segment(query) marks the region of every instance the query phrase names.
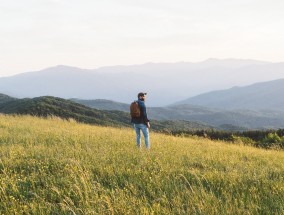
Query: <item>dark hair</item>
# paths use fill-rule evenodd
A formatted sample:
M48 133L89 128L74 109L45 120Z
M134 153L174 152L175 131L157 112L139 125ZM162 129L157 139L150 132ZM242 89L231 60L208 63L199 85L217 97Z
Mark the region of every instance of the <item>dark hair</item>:
M139 93L138 94L138 98L141 97L145 96L146 95L148 94L146 93L141 92Z

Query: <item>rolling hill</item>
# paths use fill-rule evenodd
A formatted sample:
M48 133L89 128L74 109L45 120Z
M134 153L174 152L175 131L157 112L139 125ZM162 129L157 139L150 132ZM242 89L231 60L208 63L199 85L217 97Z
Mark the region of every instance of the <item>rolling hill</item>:
M31 115L44 117L51 116L57 116L64 119L74 119L79 122L107 126L124 127L128 127L132 126L130 122L130 116L128 112L119 111L115 110L99 110L92 108L86 106L73 101L55 97L48 96L32 98L18 99L6 96L2 96L0 99L0 113L11 114ZM169 132L177 130L186 130L209 129L213 129L213 127L204 123L199 123L182 120L151 120L152 130Z
M8 102L16 100L16 98L11 97L7 95L3 94L0 93L0 105Z
M165 107L149 107L147 108L150 119L163 120L181 120L193 122L198 122L202 124L206 124L222 130L235 130L258 129L276 129L284 127L284 111L278 110L245 110L241 109L237 110L227 110L216 108L212 108L194 105L186 104L182 104L178 105L174 105ZM72 101L74 101L85 105L93 108L105 110L118 110L126 112L130 111L129 110L129 105L124 103L117 102L105 100L84 100L76 99Z
M129 104L114 101L103 99L87 100L77 99L69 99L74 102L82 104L86 106L100 110L117 110L127 112L129 112Z
M191 105L176 105L165 107L148 107L148 114L152 122L152 130L162 131L191 130L210 129L233 130L262 129L276 129L284 127L284 111L254 110L227 110ZM42 97L19 99L12 98L2 94L0 98L0 112L8 114L27 114L39 116L47 116L52 115L67 119L72 118L80 122L102 125L119 126L131 126L129 114L129 104L105 100L82 100L76 99L68 100L60 98L48 96Z
M48 96L38 97L31 99L27 98L23 99L17 99L0 105L0 112L8 114L24 114L47 117L48 116L57 116L66 119L72 118L80 122L95 124L104 125L129 126L129 118L126 113L121 112L117 111L114 112L110 111L102 111L94 109L88 107L65 99Z

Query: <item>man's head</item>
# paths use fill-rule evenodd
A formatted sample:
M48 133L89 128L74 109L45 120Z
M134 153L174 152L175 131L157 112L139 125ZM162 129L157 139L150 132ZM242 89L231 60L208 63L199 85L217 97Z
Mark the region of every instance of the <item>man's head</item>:
M145 100L147 93L140 92L139 94L138 92L138 99L142 100L143 102Z

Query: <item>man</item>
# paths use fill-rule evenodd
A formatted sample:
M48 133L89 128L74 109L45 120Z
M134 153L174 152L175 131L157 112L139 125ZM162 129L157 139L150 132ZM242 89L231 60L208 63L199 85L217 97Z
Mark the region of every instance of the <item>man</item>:
M138 102L140 110L140 117L133 117L132 116L131 121L134 125L135 130L136 134L136 139L137 147L140 148L141 146L141 131L143 132L145 144L147 149L151 149L150 148L149 134L150 122L147 117L147 113L145 103L147 93L142 93L141 91L138 95Z

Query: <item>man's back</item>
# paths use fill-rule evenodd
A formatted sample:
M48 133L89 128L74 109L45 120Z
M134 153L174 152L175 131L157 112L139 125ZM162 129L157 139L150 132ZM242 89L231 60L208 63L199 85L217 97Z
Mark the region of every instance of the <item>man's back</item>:
M145 106L146 93L139 93L138 96L138 100L137 100L140 110L140 116L138 117L133 117L132 116L131 121L134 125L135 130L136 134L136 142L139 149L141 146L141 130L144 136L145 142L145 144L147 149L150 149L149 132L150 125L149 121L147 117L146 104Z

